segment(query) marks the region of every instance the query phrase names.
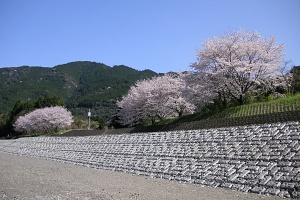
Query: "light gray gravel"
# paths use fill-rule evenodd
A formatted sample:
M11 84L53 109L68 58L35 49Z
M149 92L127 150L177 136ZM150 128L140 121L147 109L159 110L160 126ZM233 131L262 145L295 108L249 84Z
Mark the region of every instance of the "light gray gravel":
M4 153L0 153L0 199L7 200L15 199L26 200L36 199L41 200L87 199L201 199L205 200L220 199L230 199L234 200L253 199L280 199L279 197L258 195L258 194L245 193L227 189L206 187L199 185L187 184L159 179L154 179L147 177L134 175L122 172L117 172L106 170L96 169L37 158L32 157L18 156Z

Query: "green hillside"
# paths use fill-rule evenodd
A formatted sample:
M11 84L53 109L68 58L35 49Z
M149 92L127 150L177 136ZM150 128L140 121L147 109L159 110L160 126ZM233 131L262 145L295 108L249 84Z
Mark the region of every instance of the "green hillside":
M20 99L24 101L30 99L36 99L44 95L45 91L51 93L61 96L65 100L67 97L67 91L61 88L64 87L66 81L64 76L62 74L58 74L50 68L37 67L33 67L23 66L25 67L9 68L0 68L0 91L1 95L0 100L0 110L2 113L6 113L11 110L16 101Z
M296 110L300 110L300 94L298 94L290 97L281 98L271 101L263 102L252 104L245 105L234 107L229 108L219 113L215 114L208 118L230 118L247 116L258 115L273 113L291 111Z
M38 67L31 67L27 66L11 68L0 68L0 113L8 113L12 108L17 100L25 101L30 99L35 100L47 93L60 96L64 101L67 107L77 115L85 116L88 110L91 109L93 115L102 116L108 118L115 112L116 106L116 101L121 98L137 80L148 78L159 75L150 70L139 71L123 65L111 67L101 63L89 62L87 61L73 62L56 66L52 68Z
M160 124L165 124L178 123L196 121L200 120L215 119L234 118L251 116L267 114L292 111L300 110L300 93L289 97L285 97L274 100L263 102L248 104L240 106L230 107L220 112L220 111L203 110L194 114L184 116L180 118L167 120Z

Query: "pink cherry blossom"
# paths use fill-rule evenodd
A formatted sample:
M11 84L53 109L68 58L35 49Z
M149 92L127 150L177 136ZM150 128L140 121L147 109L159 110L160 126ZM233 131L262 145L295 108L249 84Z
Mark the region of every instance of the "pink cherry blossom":
M55 106L57 107L50 107L39 109L37 109L29 113L24 116L20 116L16 121L14 124L14 127L15 131L19 132L28 133L47 133L60 130L69 127L73 122L73 118L71 112L64 108L59 106Z
M149 80L138 81L134 86L132 86L127 95L123 96L122 100L116 104L121 108L117 115L120 119L120 123L131 126L135 124L149 120L153 122L164 119L182 115L186 113L191 113L195 110L195 105L189 101L189 96L184 94L188 93L187 92L187 88L186 81L178 74L170 73L163 76L155 77Z
M276 38L273 36L269 38L265 39L257 32L248 32L244 30L241 30L237 32L231 32L215 38L209 39L202 45L203 49L198 51L197 58L197 62L190 66L201 75L198 76L208 78L210 81L218 91L222 91L232 98L236 99L241 104L243 104L245 99L246 93L252 91L256 90L257 86L263 87L267 87L271 84L273 79L279 74L279 68L283 61L283 52L284 48L283 44L276 44Z

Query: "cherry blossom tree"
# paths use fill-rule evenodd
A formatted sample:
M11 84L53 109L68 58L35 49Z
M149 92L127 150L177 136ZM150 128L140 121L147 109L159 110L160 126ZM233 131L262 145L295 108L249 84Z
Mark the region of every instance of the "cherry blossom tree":
M217 97L218 89L219 89L217 85L214 85L212 81L208 76L204 76L204 73L199 73L191 71L187 71L183 73L180 73L181 78L185 81L185 88L183 92L183 96L191 103L195 105L200 107L207 103L211 102L213 99Z
M278 74L280 66L283 61L283 55L284 45L276 43L276 38L272 36L266 39L261 36L258 32L248 32L244 30L239 30L241 31L227 33L219 37L214 37L213 39L209 39L202 45L203 49L198 51L197 56L197 62L191 65L192 69L201 74L202 77L205 77L210 80L211 84L218 88L218 92L224 93L234 99L242 105L245 101L245 97L248 92L256 90L259 86L260 88L270 86L273 78Z
M123 125L129 125L131 126L140 122L144 120L149 113L145 113L142 111L146 108L144 108L144 102L146 101L145 96L146 92L145 94L143 90L140 90L143 84L143 82L138 81L135 86L132 86L129 91L127 95L123 96L122 100L118 102L117 103L117 104L120 109L117 115L119 119L119 122Z
M15 131L25 133L47 133L60 130L69 127L73 122L73 118L71 112L64 108L60 106L55 106L57 107L48 107L40 109L37 109L29 113L24 116L20 116L16 121L14 124L14 127Z
M174 73L170 73L163 76L153 78L149 80L138 81L134 86L132 86L127 95L123 96L122 100L116 104L121 108L118 114L120 121L123 125L132 125L150 120L154 122L157 120L162 120L166 118L171 118L177 116L181 116L185 113L191 113L195 110L195 105L189 101L187 93L188 92L185 80L178 74Z
M285 61L281 67L280 68L280 73L276 78L274 81L274 85L283 89L284 89L287 94L291 94L294 92L293 89L293 80L294 82L293 74L291 70L293 65L293 62L291 61Z

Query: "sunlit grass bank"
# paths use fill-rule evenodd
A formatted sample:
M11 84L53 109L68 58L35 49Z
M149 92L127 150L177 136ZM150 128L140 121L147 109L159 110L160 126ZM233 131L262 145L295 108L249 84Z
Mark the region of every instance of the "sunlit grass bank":
M168 124L186 122L202 120L209 119L234 118L259 115L274 113L285 112L289 111L300 110L300 93L289 97L285 97L269 101L250 104L240 106L230 107L220 112L212 112L202 111L189 115L184 116L180 118L166 120L158 124Z

